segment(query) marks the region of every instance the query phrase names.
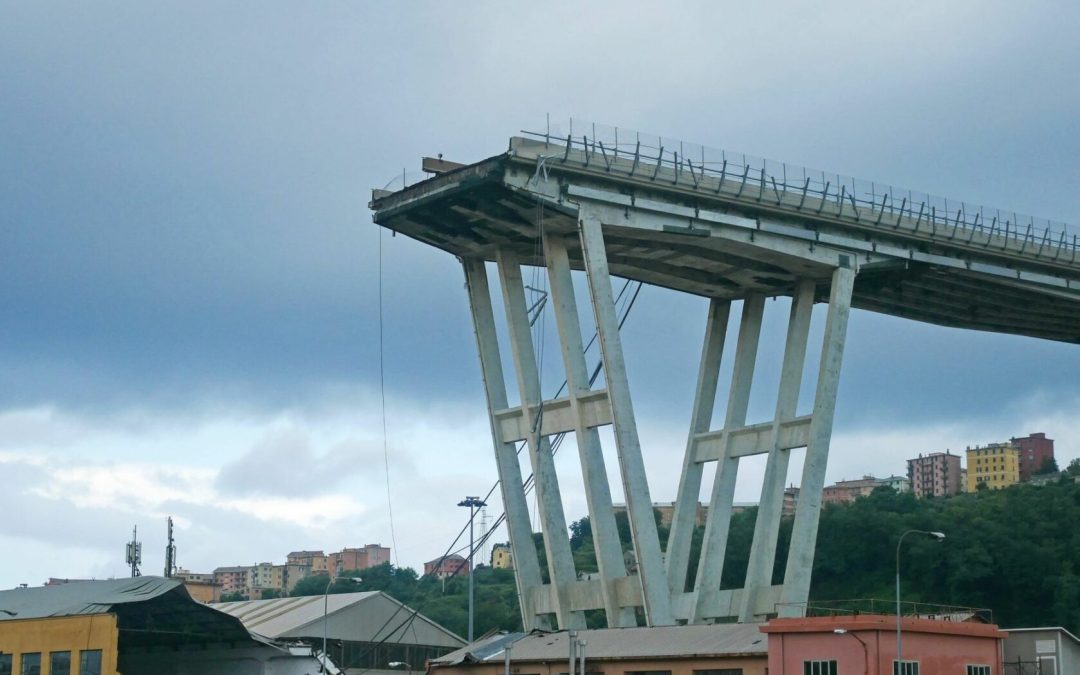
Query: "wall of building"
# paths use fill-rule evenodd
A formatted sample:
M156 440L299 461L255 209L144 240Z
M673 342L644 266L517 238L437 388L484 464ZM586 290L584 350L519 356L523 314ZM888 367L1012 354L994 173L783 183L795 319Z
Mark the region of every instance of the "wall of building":
M818 617L805 619L775 620L769 624L769 668L772 673L802 674L806 661L836 661L840 675L860 673L871 675L891 675L897 648L894 617L880 617L877 626L865 616L853 619L841 617ZM965 674L967 665L989 665L993 675L1001 674L1000 643L1005 637L995 626L919 619L904 619L902 639L904 661L918 661L921 675ZM846 630L846 634L835 634L837 628Z
M768 671L767 655L702 658L661 657L646 659L589 659L586 645L586 675L621 675L638 672L670 671L670 675L694 675L697 670L742 669L742 675L765 675ZM432 675L505 675L503 660L477 664L461 664L453 666L433 667L428 671ZM566 659L546 662L530 662L512 661L511 675L564 675L569 671Z
M18 620L12 619L0 622L0 654L14 654L13 672L20 672L20 655L28 653L41 653L42 675L47 675L50 652L71 652L72 673L77 672L81 651L101 650L102 675L117 675L117 663L118 630L115 616L110 614Z
M1045 461L1054 458L1054 440L1046 438L1046 433L1033 433L1026 437L1012 438L1011 442L1018 450L1020 454L1020 480L1028 480L1032 474L1041 469Z
M1080 672L1080 644L1070 635L1056 628L1009 631L1004 648L1004 659L1007 664L1019 661L1026 665L1027 672L1035 672L1034 664L1038 664L1042 668L1041 675L1069 675ZM1015 672L1025 672L1023 669Z
M311 675L319 671L319 662L312 656L292 656L272 647L249 647L251 648L178 651L121 656L120 669L124 675Z

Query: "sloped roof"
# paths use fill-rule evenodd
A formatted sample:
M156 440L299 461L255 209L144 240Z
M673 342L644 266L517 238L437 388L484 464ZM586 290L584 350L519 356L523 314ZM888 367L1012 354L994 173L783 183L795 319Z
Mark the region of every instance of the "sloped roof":
M412 644L457 648L466 644L460 637L419 613L379 591L281 598L265 600L216 603L212 607L240 619L249 631L271 638L322 638L324 626L324 598L327 636L335 639L362 642L386 641L398 644Z
M215 610L192 599L180 580L149 576L133 578L80 582L54 586L23 588L0 592L0 622L110 613L115 615L120 632L120 647L169 647L220 642L244 642L254 638L236 618Z
M154 599L182 586L182 582L174 579L147 576L142 577L95 581L85 581L49 586L16 589L0 592L0 609L15 613L15 617L0 612L0 621L7 620L53 617L105 613L111 611L114 606Z
M614 628L577 631L577 638L587 642L587 659L627 659L639 658L741 656L767 655L768 650L768 636L760 632L758 624L717 624L651 627ZM530 634L516 633L494 635L434 660L433 665L449 666L462 663L502 660L507 643L512 645L511 661L544 661L565 658L569 650L567 631L549 633L536 631Z

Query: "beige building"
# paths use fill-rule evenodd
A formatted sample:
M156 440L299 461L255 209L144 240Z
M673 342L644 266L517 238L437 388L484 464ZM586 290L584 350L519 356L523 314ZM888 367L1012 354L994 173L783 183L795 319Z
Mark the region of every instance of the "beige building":
M960 457L948 451L925 454L919 454L918 457L907 460L908 466L908 475L913 493L919 498L948 496L957 494L962 490L961 475L961 464Z
M513 565L511 548L509 544L495 544L492 548L491 555L491 559L490 563L492 568L499 569L513 569Z
M309 573L329 572L328 559L322 550L314 551L305 551L290 552L287 556L287 564L295 564L308 567Z
M967 447L967 491L975 491L981 482L991 489L999 489L1020 482L1020 451L1011 443L992 443L985 446Z
M222 587L217 584L213 573L194 573L181 567L172 577L181 581L191 597L199 602L208 603L219 601L222 593Z
M715 624L578 630L577 639L585 642L585 674L590 675L767 675L769 637L760 631L760 624ZM567 671L569 639L566 631L547 633L538 631L530 634L516 633L492 635L430 662L427 675L504 675L506 650L509 646L511 675L564 675Z

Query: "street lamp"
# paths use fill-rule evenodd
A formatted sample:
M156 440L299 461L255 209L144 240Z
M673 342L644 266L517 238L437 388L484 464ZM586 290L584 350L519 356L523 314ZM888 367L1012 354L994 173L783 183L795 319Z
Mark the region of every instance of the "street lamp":
M849 632L847 629L841 628L835 628L832 633L839 635L849 635L858 641L862 647L864 652L864 675L868 675L868 664L869 660L868 655L868 647L866 643L854 633Z
M0 609L0 613L3 613L13 617L18 615L18 613L16 612L4 609Z
M915 529L911 529L902 533L898 541L896 552L896 621L897 643L897 663L895 675L904 675L901 671L903 662L902 653L901 607L900 580L900 555L901 545L905 537L909 534L922 534L934 538L939 542L945 538L945 534L938 531L927 531Z
M363 578L357 577L336 577L329 580L324 591L324 605L323 630L322 651L320 672L326 673L327 651L327 628L328 606L328 594L330 588L336 580L341 579L353 583L361 583Z
M478 497L474 496L467 496L464 500L458 503L458 507L468 507L470 510L469 531L470 535L469 556L468 561L469 566L468 589L468 642L472 643L474 636L474 615L473 617L474 597L473 566L474 540L474 525L475 509L486 506L486 503Z

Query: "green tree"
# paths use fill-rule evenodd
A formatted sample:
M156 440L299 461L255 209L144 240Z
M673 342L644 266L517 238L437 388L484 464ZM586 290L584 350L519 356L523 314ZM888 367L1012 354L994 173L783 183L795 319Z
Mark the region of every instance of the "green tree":
M249 597L245 594L239 592L223 593L219 602L227 602L244 601L249 600Z

